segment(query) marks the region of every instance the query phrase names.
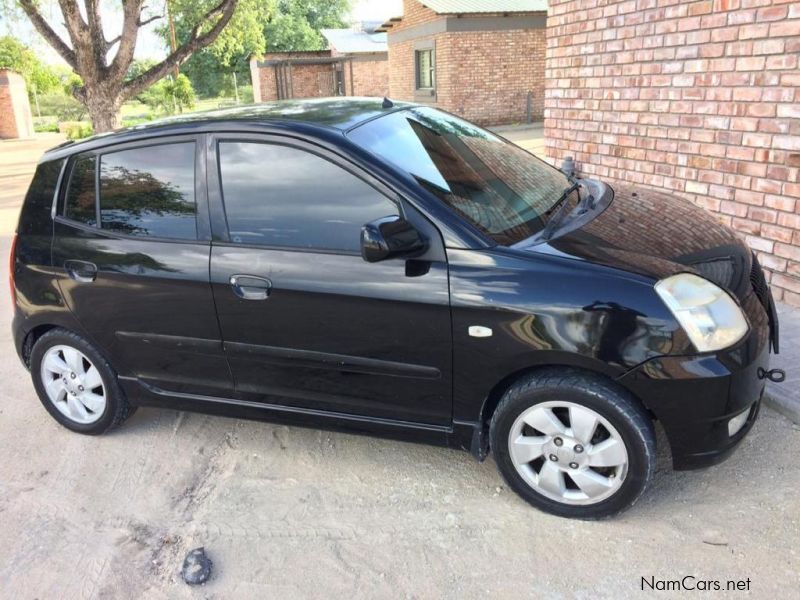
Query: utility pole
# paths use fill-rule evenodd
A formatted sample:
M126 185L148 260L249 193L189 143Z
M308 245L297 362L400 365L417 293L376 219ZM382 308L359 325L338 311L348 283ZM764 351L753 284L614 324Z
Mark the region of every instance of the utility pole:
M175 52L177 45L175 29L169 0L166 0L166 8L170 33L170 42L171 52ZM173 108L173 112L177 112L177 101L175 95L175 85L176 87L179 73L179 66L176 64L174 68L173 77L173 88L172 92Z
M170 33L170 42L171 52L175 52L177 46L176 35L172 13L170 9L170 4L169 0L167 0L166 5L167 14ZM177 63L174 68L174 72L173 75L176 80L179 73L179 68Z

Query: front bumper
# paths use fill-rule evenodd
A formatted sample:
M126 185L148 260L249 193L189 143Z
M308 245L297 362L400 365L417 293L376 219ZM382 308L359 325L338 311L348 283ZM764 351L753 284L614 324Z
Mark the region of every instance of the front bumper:
M638 397L662 424L670 443L674 469L681 470L700 468L716 464L727 458L750 430L757 417L766 382L765 372L769 371L769 328L760 325L752 328L747 338L732 350L712 355L658 357L645 362L624 375L618 381ZM745 411L749 411L745 424L732 435L729 434L728 421Z

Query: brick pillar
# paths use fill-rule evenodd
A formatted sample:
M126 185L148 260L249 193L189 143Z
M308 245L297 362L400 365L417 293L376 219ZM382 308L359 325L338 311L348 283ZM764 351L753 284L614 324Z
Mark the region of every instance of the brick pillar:
M699 0L695 1L623 0L549 0L546 66L545 131L547 155L556 165L567 155L574 156L582 174L649 187L681 196L718 214L720 220L741 232L767 269L776 298L800 307L800 2L781 0Z
M31 110L28 99L25 82L21 75L13 71L2 69L0 73L0 139L10 139L32 137L34 133Z
M251 56L249 62L254 101L255 103L259 103L263 101L263 95L261 85L260 70L258 66L258 57L254 56Z

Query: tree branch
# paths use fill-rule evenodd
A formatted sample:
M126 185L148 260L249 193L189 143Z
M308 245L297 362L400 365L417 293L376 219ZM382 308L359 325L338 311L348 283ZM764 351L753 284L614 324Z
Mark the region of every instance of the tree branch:
M123 3L123 19L122 32L120 36L119 46L115 56L109 68L109 79L114 80L121 80L127 71L133 59L136 44L138 36L139 23L140 19L143 0L129 0Z
M188 41L179 47L160 63L154 66L135 78L123 85L122 94L126 99L136 95L157 81L163 78L175 67L183 63L195 52L213 43L228 23L233 15L237 4L237 0L222 0L219 4L210 10L198 20L197 24L191 30ZM201 26L208 21L217 17L219 17L216 23L205 33L199 34Z
M163 15L156 15L151 17L144 20L139 19L138 23L138 27L142 27L156 20L163 18Z
M74 52L51 27L37 9L33 0L19 0L20 5L37 31L57 52L67 63L73 69L77 69L77 60Z

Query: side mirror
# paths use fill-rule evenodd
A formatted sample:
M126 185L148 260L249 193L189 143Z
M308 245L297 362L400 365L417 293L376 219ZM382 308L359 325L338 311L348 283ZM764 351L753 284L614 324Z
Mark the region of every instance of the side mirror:
M426 248L426 243L415 228L406 220L398 216L387 216L363 225L361 232L361 253L364 260L368 262L377 262L397 256L417 254Z

